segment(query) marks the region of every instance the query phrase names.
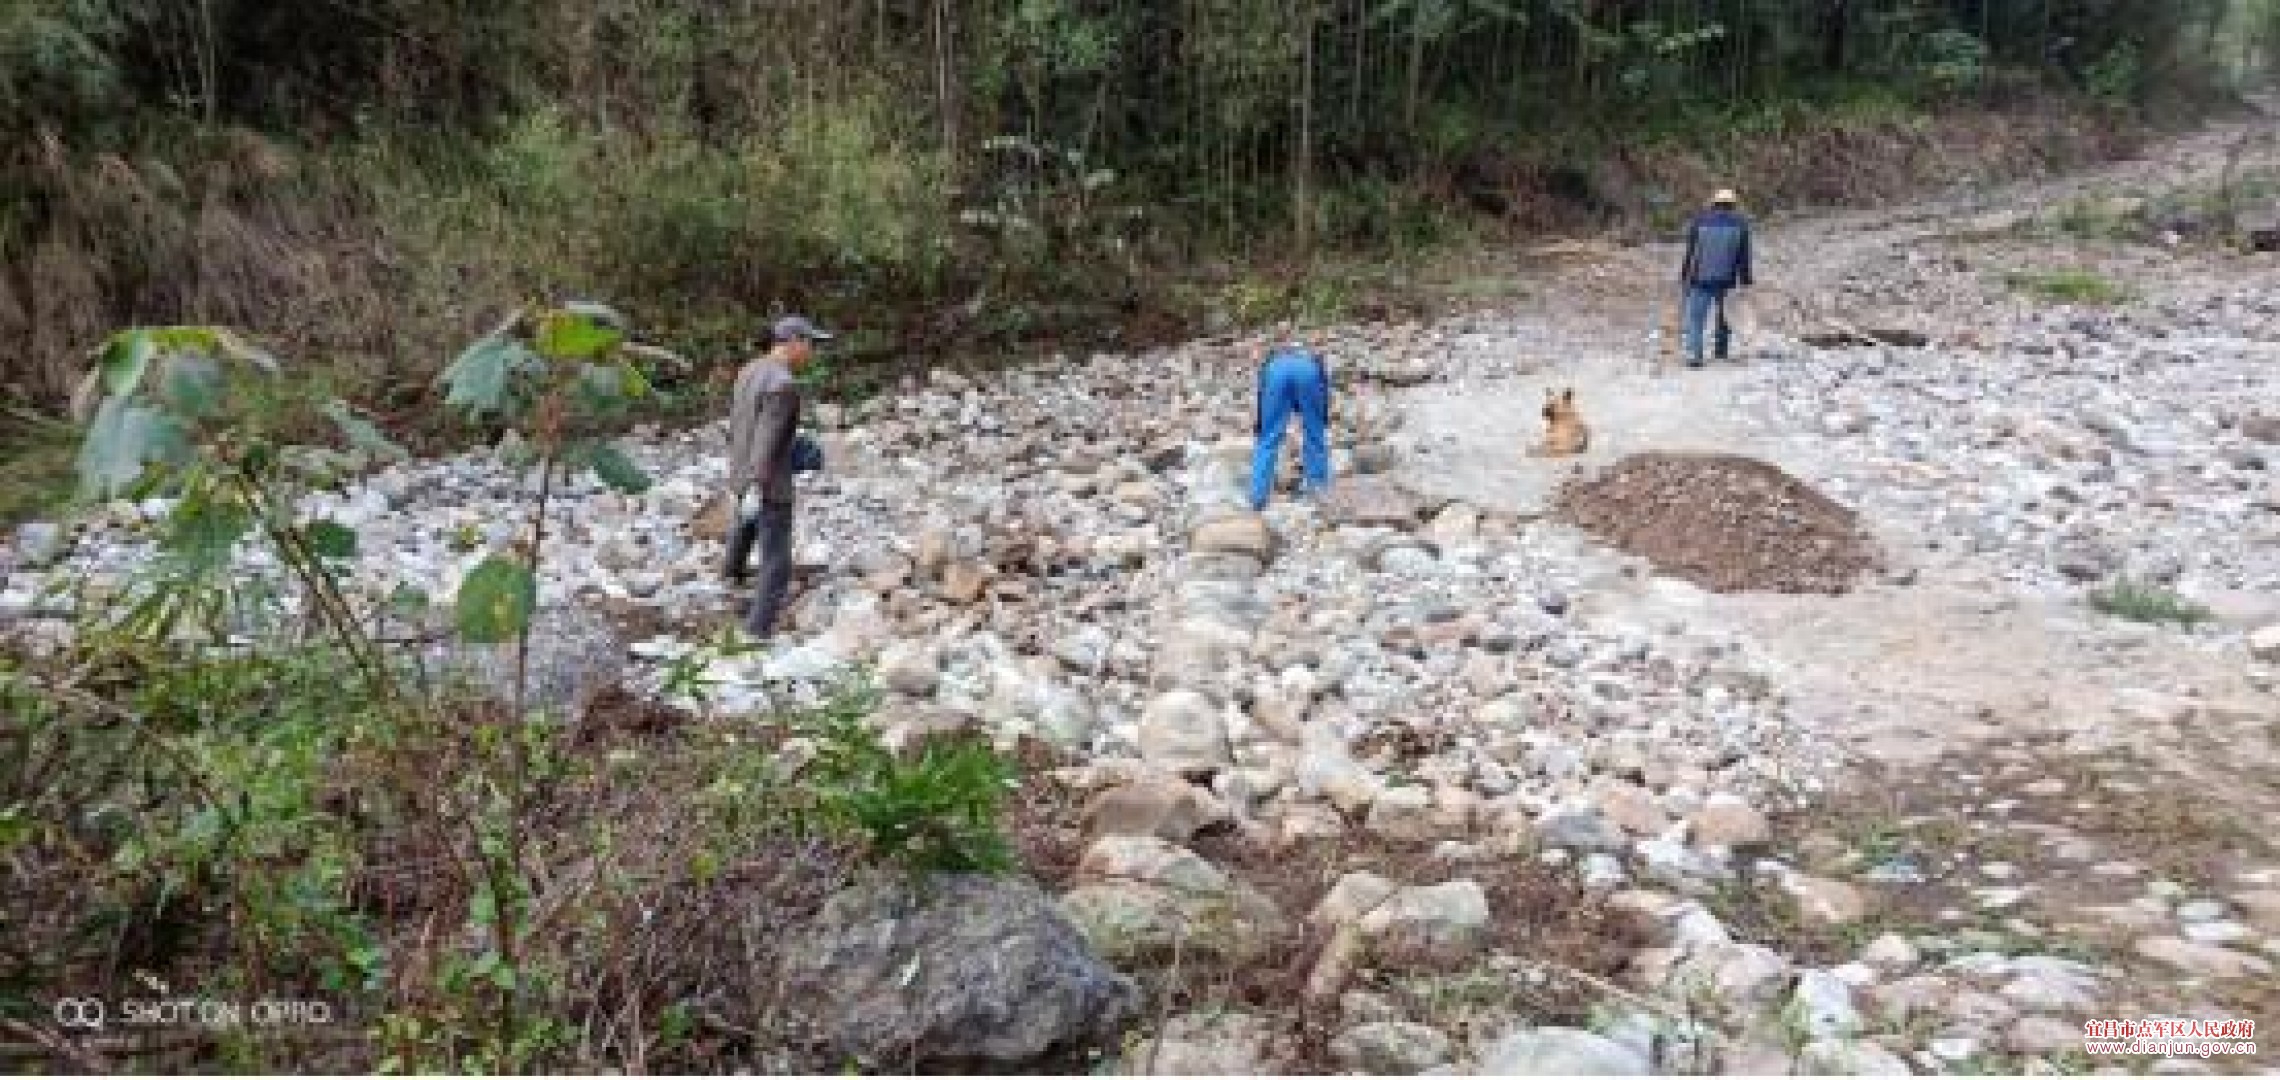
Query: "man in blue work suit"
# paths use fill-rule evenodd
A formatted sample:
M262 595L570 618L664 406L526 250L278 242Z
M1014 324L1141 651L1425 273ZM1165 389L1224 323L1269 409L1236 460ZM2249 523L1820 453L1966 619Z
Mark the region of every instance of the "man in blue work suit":
M1689 368L1703 367L1705 326L1714 311L1717 317L1715 356L1722 361L1728 358L1731 334L1725 306L1727 295L1736 288L1749 288L1753 283L1750 222L1738 211L1738 196L1731 190L1718 191L1709 207L1691 221L1682 276L1685 293L1684 347Z
M1269 349L1259 371L1254 456L1250 496L1253 510L1264 510L1271 495L1286 429L1294 411L1299 417L1303 431L1302 458L1305 493L1318 497L1326 492L1330 479L1330 456L1327 438L1330 385L1326 364L1320 354L1299 344L1285 344Z

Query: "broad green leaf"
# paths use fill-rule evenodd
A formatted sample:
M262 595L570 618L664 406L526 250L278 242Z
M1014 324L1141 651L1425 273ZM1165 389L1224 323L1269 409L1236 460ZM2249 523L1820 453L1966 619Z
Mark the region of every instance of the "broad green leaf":
M622 411L626 404L621 395L622 379L614 366L600 363L581 364L573 389L581 405L588 410L607 415Z
M373 423L337 399L326 403L321 410L340 432L352 448L384 458L399 459L409 456L404 448L389 438Z
M541 320L535 343L538 353L549 358L568 360L590 360L605 354L622 342L624 333L588 316L567 310L548 312Z
M220 366L211 356L201 353L171 352L160 361L159 399L181 416L193 419L205 418L215 412L221 402L223 382Z
M178 469L190 462L194 452L188 429L180 420L158 409L140 407L131 411L130 425L141 448L145 462Z
M510 338L493 336L482 339L466 350L444 371L441 377L447 388L446 404L466 410L475 415L504 411L509 402L510 376L528 359L528 351L521 343Z
M151 331L139 328L119 332L112 337L105 347L100 361L105 391L113 397L125 397L138 389L156 352Z
M314 555L326 559L352 559L358 554L359 546L358 534L350 528L330 519L324 519L310 523L304 530L304 537Z
M469 920L479 926L489 927L496 924L498 911L495 895L489 888L478 889L470 899L469 910ZM485 952L474 962L473 969L479 973L499 965L499 958L496 953Z
M127 430L129 405L123 397L108 396L100 404L83 438L76 464L82 494L106 498L133 484L141 475L142 463L138 450L128 442Z
M227 566L235 546L252 528L252 517L243 504L223 493L194 484L169 516L160 549L178 561L184 569L196 574L208 573Z
M615 445L608 443L595 443L587 450L586 461L599 479L614 489L630 494L638 494L648 489L652 482L645 472Z
M184 464L190 454L190 443L180 422L151 407L131 404L122 396L106 397L86 432L76 464L83 495L108 499L136 485L148 464L155 462L170 465Z
M520 562L493 555L475 567L461 584L455 603L456 625L462 637L471 643L497 644L515 640L528 625L536 606L536 581L531 571Z
M424 591L407 584L400 584L389 595L387 603L391 612L401 617L411 618L425 612L429 605L429 598Z

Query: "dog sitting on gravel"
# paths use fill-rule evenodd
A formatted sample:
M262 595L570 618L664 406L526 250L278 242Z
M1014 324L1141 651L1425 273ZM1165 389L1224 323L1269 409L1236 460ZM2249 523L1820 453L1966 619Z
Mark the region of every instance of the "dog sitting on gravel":
M1535 457L1567 457L1585 453L1589 443L1589 430L1583 421L1571 387L1562 391L1548 391L1542 413L1547 425L1545 438L1528 452Z

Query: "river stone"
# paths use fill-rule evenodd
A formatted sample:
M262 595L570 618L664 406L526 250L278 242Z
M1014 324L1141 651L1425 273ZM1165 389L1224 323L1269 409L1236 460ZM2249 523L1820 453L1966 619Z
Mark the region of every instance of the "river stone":
M775 935L788 946L781 965L783 1000L803 1012L837 1053L879 1067L904 1067L916 1061L953 1060L1022 1064L1058 1049L1112 1045L1140 1002L1136 986L1101 962L1078 932L1032 884L1015 878L952 876L919 887L898 882L858 887L832 897L815 918L794 933Z
M1525 1029L1506 1035L1481 1055L1476 1075L1527 1076L1621 1075L1649 1075L1654 1071L1649 1061L1634 1049L1591 1032L1572 1028L1548 1027Z
M1415 1075L1446 1063L1452 1055L1452 1045L1448 1036L1433 1028L1405 1021L1387 1021L1361 1024L1342 1033L1330 1044L1331 1057L1349 1070L1369 1075Z
M1472 880L1459 880L1432 886L1401 887L1361 917L1358 923L1374 959L1386 967L1428 969L1460 966L1474 959L1486 945L1490 915L1485 892Z
M1137 735L1142 758L1161 766L1177 770L1213 769L1233 763L1224 718L1211 700L1196 691L1170 690L1151 703L1142 717Z

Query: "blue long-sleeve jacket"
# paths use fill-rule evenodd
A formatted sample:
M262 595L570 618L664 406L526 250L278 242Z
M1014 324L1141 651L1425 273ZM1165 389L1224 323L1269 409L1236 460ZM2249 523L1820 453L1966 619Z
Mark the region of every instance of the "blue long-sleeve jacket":
M1719 207L1705 211L1694 218L1689 227L1687 252L1682 270L1683 285L1712 288L1748 287L1753 284L1750 223L1735 210Z

